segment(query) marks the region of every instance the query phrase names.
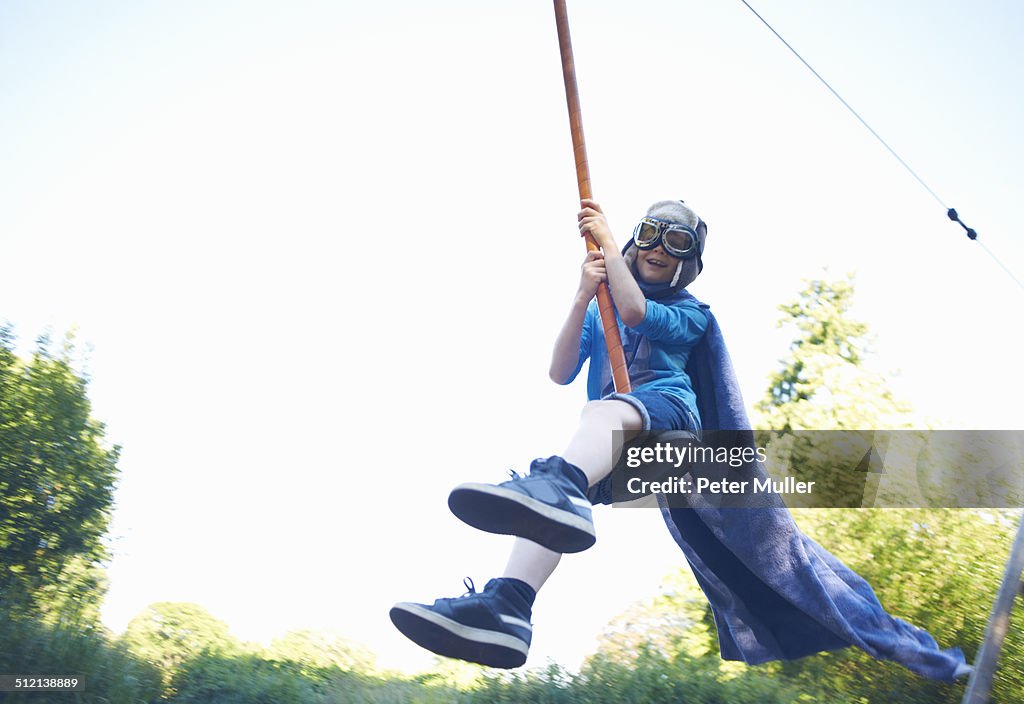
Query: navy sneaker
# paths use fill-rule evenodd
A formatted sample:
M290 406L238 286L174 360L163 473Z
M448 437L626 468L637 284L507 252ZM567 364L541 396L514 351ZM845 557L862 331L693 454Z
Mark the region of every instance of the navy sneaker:
M468 483L456 487L449 496L449 507L456 516L473 527L492 533L514 535L531 540L555 552L572 553L584 551L596 542L591 502L587 499L587 479L579 469L557 456L532 461L529 477L514 475L513 479L497 485Z
M468 592L461 597L437 599L432 605L407 602L397 603L390 611L390 618L399 631L419 645L437 654L497 668L517 668L525 663L532 638L531 609L528 603L501 579L491 579L481 592L476 592L471 579L465 582Z

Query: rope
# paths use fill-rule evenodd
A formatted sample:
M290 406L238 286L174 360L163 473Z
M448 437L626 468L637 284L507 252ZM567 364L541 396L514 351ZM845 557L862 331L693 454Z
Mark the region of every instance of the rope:
M976 241L989 256L1006 272L1022 291L1024 291L1024 283L988 248L978 240L977 232L962 221L954 208L947 207L945 203L936 193L878 133L867 122L779 33L745 0L740 0L804 65L890 153L947 212L948 218L962 225L969 240Z

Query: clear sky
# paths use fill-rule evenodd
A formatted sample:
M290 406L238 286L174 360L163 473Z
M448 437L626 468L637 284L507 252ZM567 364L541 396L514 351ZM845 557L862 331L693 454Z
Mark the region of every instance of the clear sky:
M95 414L124 449L112 536L111 587L103 616L115 631L152 601L196 601L244 638L265 640L295 628L334 630L371 646L386 664L413 668L429 661L391 627L386 611L393 602L459 594L464 574L482 582L502 568L509 539L476 533L449 514L444 498L461 481L498 481L536 457L561 451L586 394L581 385L557 388L545 377L550 347L577 283L584 248L575 235L576 187L552 9L550 2L34 2L10 0L0 6L0 314L28 345L41 331L75 329L88 354ZM1022 428L1021 290L740 2L642 1L569 3L593 188L621 242L652 200L684 197L710 225L704 272L690 290L711 304L725 332L749 403L760 397L790 338L775 327L778 304L794 296L803 278L857 272L857 313L876 333L877 362L922 418L948 428ZM754 4L1015 272L1024 277L1022 226L1024 5L997 1L759 0ZM661 576L684 563L654 511L608 509L598 512L598 546L564 561L538 602L532 665L551 657L575 667L611 617L657 589Z

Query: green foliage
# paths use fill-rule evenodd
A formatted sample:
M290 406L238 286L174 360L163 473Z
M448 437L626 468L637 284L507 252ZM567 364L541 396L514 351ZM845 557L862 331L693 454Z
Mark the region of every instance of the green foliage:
M146 704L160 702L161 674L158 669L133 657L125 648L110 643L104 633L92 625L66 621L53 625L0 610L0 673L47 674L66 674L80 676L86 682L86 691L74 695L81 704ZM44 694L7 695L1 701L14 703L37 704L48 700Z
M308 630L290 632L281 638L275 639L271 644L269 654L272 659L300 663L313 668L334 668L369 673L376 669L375 657L367 648L344 638Z
M780 430L825 429L862 429L908 427L909 406L895 399L889 389L884 375L868 369L864 363L870 356L868 325L850 317L854 288L852 277L839 281L810 280L795 301L779 306L784 315L778 326L795 326L797 334L790 347L790 357L781 362L782 368L770 377L768 393L756 406L755 425Z
M108 525L117 470L118 448L106 447L103 425L92 419L86 379L73 368L74 344L69 335L58 352L46 337L40 339L31 358L24 362L14 355L14 338L9 327L0 327L0 604L0 673L77 674L87 682L87 692L76 694L74 701L137 704L160 700L160 670L132 657L123 647L111 643L99 624L99 607L107 587L101 563L108 557L103 538ZM47 695L26 695L25 701L42 702ZM19 701L14 694L4 701Z
M721 671L717 654L695 659L681 652L670 656L651 651L642 651L636 662L629 666L609 664L598 659L592 660L583 675L590 699L583 700L610 704L615 701L640 703L677 701L698 704L721 704L737 702L758 702L762 704L789 704L800 700L800 690L784 682L753 669L741 678ZM845 700L837 697L834 704L842 704Z
M205 704L210 701L225 704L449 704L467 701L465 693L446 685L435 683L430 675L414 678L369 674L341 668L336 665L314 666L309 663L270 657L257 653L227 655L205 652L190 660L177 670L171 682L168 704Z
M892 614L927 630L942 647L961 646L970 662L980 646L990 609L1002 578L1007 553L1016 529L1016 512L951 509L929 509L861 510L809 510L794 512L801 529L820 542L870 583L883 606ZM806 684L814 683L874 701L880 691L893 694L896 702L958 702L964 684L952 685L926 680L895 664L878 662L859 650L851 648L832 654L817 656L788 664L785 673ZM1014 627L1007 635L994 685L993 702L1024 702L1024 630ZM1012 616L1014 625L1024 622L1024 604L1018 604Z
M801 701L802 694L797 687L753 670L741 678L721 671L717 655L694 658L683 652L668 654L649 646L641 646L628 663L599 654L591 659L577 676L554 665L539 671L488 676L483 687L466 693L464 701L477 704L529 702L533 704L652 704L664 702L686 702L690 704L732 704L736 702L757 702L761 704L788 704ZM852 700L834 698L835 704L843 704Z
M366 648L348 640L311 631L296 631L274 641L269 649L247 646L234 639L226 625L195 604L163 602L149 606L129 623L120 641L132 654L160 668L163 673L166 700L174 704L215 702L229 704L287 703L308 704L339 702L364 702L368 704L398 702L451 702L457 691L429 678L416 680L374 675L375 659Z
M185 603L163 602L151 605L130 621L121 640L134 654L159 667L169 676L186 662L204 653L219 655L241 654L242 646L231 634L226 624L216 619L201 606Z
M930 632L942 647L961 647L969 660L973 659L982 639L989 611L1001 578L1017 519L1015 512L961 510L806 509L793 512L800 528L867 580L887 611ZM919 704L960 701L965 681L952 684L928 680L895 663L879 661L854 647L788 662L778 662L752 667L720 660L706 604L698 602L698 588L689 569L681 569L667 580L659 597L639 603L611 623L597 654L588 659L582 674L617 692L649 690L671 697L681 667L704 684L687 681L687 686L717 688L713 682L759 687L768 680L817 701L892 702ZM1012 627L1007 635L995 681L993 702L1024 702L1024 629ZM1024 623L1024 603L1018 603L1011 624ZM656 678L650 668L663 667Z
M237 654L231 657L210 650L193 657L176 670L171 680L171 691L175 693L168 700L177 704L205 704L210 701L225 704L280 704L289 702L314 704L323 701L323 689L326 684L324 676L296 663L266 659L254 654Z
M47 338L41 339L31 359L23 363L14 354L11 330L0 327L0 596L10 609L46 618L51 622L63 617L96 619L103 592L103 578L99 565L108 555L102 539L108 525L117 470L118 448L105 447L104 426L90 417L90 406L86 393L87 381L72 368L73 345L70 336L59 353L54 353Z
M634 604L608 624L600 640L596 657L603 662L613 661L623 665L631 665L645 649L670 654L682 653L691 658L698 659L718 652L717 639L707 600L689 569L673 572L664 579L658 596Z
M784 314L778 325L795 328L796 336L790 346L790 355L770 378L766 396L755 406L754 425L764 429L758 443L770 447L771 459L767 467L777 479L789 474L798 480L815 482L814 494L805 498L813 505L854 508L875 503L879 476L873 473L880 459L871 449L875 439L874 429L908 428L912 425L909 405L895 398L888 387L885 376L867 367L870 354L868 325L849 316L854 294L852 277L837 281L810 280L795 300L779 307ZM769 444L767 430L782 432L782 437L773 432ZM812 433L798 431L831 431Z

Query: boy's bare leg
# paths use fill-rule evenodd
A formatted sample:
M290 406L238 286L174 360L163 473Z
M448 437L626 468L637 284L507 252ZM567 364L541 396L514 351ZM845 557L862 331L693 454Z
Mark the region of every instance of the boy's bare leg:
M588 402L583 409L579 426L565 451L561 455L563 459L579 468L586 476L591 487L610 473L621 447L614 447L613 430L625 431L623 440L629 440L643 429L643 420L638 410L630 404L622 400L609 399Z
M610 473L620 448L614 448L613 430L623 430L627 440L642 429L642 419L638 411L630 404L620 400L604 400L587 403L582 412L580 423L568 447L562 455L563 459L581 469L587 477L590 486ZM539 591L560 562L561 554L524 538L516 538L502 577L518 579L530 585L535 591Z
M518 579L530 585L535 591L539 591L558 565L562 555L525 538L516 538L502 577Z
M525 664L532 637L531 615L535 597L560 562L562 550L553 550L519 536L515 541L502 578L490 580L482 592L472 591L462 597L436 599L433 605L402 602L391 608L390 617L397 628L414 642L438 654L496 667L511 668ZM641 415L631 404L617 400L589 402L582 412L579 426L563 456L538 461L538 477L524 477L524 483L539 480L536 485L562 493L553 503L534 499L527 490L514 496L531 498L545 508L556 507L565 517L549 512L547 524L572 528L553 539L550 531L538 531L529 535L566 551L581 551L593 544L594 538L590 507L583 480L592 485L608 474L614 465L614 454L622 450L616 444L612 431L621 430L629 437L642 429ZM471 484L458 487L450 494L449 505L457 515L471 525L499 533L509 532L506 525L478 525L480 506L474 507L466 498L498 497L497 512L508 511L507 498L491 490L502 489L503 485L479 487ZM535 511L518 516L529 518L545 515Z

